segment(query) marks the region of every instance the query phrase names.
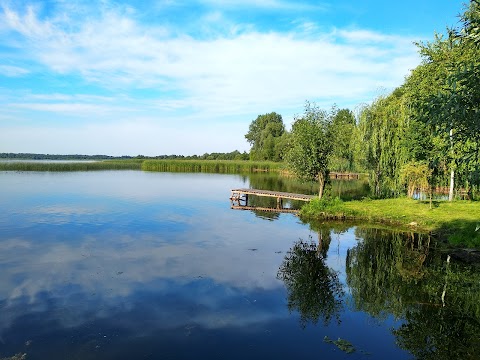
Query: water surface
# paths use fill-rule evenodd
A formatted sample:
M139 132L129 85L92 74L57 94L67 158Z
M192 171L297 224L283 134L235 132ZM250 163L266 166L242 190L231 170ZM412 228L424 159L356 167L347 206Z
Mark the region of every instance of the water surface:
M344 224L303 224L295 215L230 210L230 189L275 182L270 177L209 174L153 173L135 171L100 171L71 173L0 172L0 358L26 352L28 359L251 359L279 358L378 359L443 358L457 347L467 355L478 347L472 337L479 333L478 273L459 270L431 249L431 239L417 234L403 234ZM340 338L349 342L356 351L350 355L332 342ZM442 322L461 335L450 338L436 326Z

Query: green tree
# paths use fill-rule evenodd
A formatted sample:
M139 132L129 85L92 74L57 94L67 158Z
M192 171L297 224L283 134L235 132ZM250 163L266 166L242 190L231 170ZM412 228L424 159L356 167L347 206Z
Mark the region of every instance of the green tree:
M353 171L354 167L354 148L352 145L356 128L356 122L355 117L352 111L348 109L338 109L334 106L332 110L332 126L331 135L333 139L333 148L331 162L331 168L338 171Z
M410 162L401 167L401 178L407 187L407 197L413 197L416 190L418 189L421 191L427 191L429 186L429 179L431 175L431 172L427 165L423 163L414 162Z
M391 95L379 97L370 105L364 107L360 113L359 126L360 138L363 145L361 158L365 161L362 167L370 171L373 190L376 197L389 197L393 195L397 195L404 191L400 178L400 169L406 162L409 156L404 142L404 137L408 126L405 99L403 95L403 88L398 88Z
M286 155L286 160L293 172L300 178L307 181L318 181L319 185L319 199L323 194L326 182L328 178L330 157L332 153L333 145L333 140L331 134L331 119L326 111L320 109L314 104L306 102L304 113L302 117L296 118L293 124L290 139L290 147Z
M253 160L279 160L279 157L276 152L276 143L281 138L285 131L285 127L283 121L282 116L274 112L261 115L251 122L248 133L244 136L252 146L250 154L250 158Z
M448 146L444 151L444 155L448 160L448 166L450 170L450 188L449 199L453 200L456 172L466 163L478 163L478 144L480 140L480 110L478 106L480 102L480 53L479 30L480 6L478 1L472 0L461 18L463 26L459 29L451 29L447 38L436 36L432 42L418 44L422 58L422 64L412 73L417 92L411 103L418 109L417 114L418 119L431 126L438 136L442 137ZM469 142L468 146L462 145Z

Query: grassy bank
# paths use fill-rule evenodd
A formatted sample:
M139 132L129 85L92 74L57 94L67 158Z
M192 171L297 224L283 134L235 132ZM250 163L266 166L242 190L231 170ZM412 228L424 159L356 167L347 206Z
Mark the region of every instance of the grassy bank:
M47 171L58 172L81 171L112 170L140 170L142 165L143 160L105 160L107 161L89 162L37 162L33 161L29 162L0 162L0 171Z
M316 199L304 206L301 211L301 218L306 219L348 219L382 223L395 225L405 229L430 232L448 240L450 244L480 248L480 202L462 201L449 202L445 201L434 202L431 210L428 201L419 201L406 198L397 198L399 199L369 200L343 202L337 199L329 200L320 200Z
M243 160L145 160L142 165L142 170L147 171L174 172L197 172L220 173L245 173L261 171L262 172L279 171L283 169L285 165L281 163L269 162L241 161Z

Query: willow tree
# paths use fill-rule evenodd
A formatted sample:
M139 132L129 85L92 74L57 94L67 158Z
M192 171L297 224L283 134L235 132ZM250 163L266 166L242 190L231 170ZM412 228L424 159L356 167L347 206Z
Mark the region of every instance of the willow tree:
M290 148L286 154L286 160L293 172L301 179L308 181L318 181L319 185L319 198L322 198L326 182L328 178L330 157L333 149L333 138L331 135L331 116L324 110L320 109L314 104L306 102L305 108L303 116L295 119L292 125L292 129L290 137Z
M399 88L387 97L383 96L378 98L370 105L364 107L360 114L359 130L361 134L362 147L364 163L363 167L371 172L374 192L376 196L382 197L396 195L403 191L403 187L400 178L400 169L407 161L408 155L404 140L408 125L407 120L403 89Z
M431 171L426 164L417 162L410 162L401 167L401 177L402 181L406 184L407 188L407 196L413 198L417 189L421 191L427 191L429 187L429 179L431 175Z

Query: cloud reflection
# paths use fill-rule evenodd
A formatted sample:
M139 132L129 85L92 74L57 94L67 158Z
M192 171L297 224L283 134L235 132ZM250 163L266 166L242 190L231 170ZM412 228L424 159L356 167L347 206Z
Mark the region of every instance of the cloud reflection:
M310 231L290 214L275 222L262 221L250 213L230 212L228 197L217 189L238 185L242 180L234 177L213 177L217 192L209 187L200 197L204 201L193 201L184 193L173 207L170 198L155 195L148 201L145 196L156 180L158 185L167 178L182 184L191 183L190 191L197 192L205 178L188 175L172 175L118 172L99 173L92 177L84 175L59 176L60 184L41 174L30 174L32 181L43 187L43 192L32 195L27 181L9 196L9 201L0 205L4 211L0 221L6 230L0 234L0 304L1 311L0 335L17 327L22 319L38 320L37 332L43 321L68 330L102 319L113 327L127 329L138 334L189 325L210 329L226 327L242 327L288 316L282 282L276 279L276 273L285 253L296 238L309 236ZM130 186L128 195L122 194L121 187L93 186L111 181L120 174L137 183L135 187ZM79 181L77 176L83 180L82 186L77 188Z

